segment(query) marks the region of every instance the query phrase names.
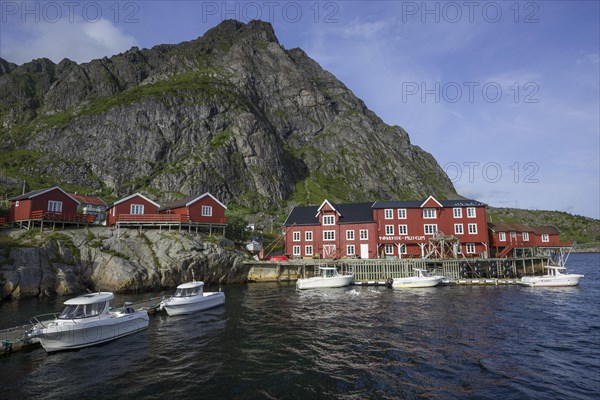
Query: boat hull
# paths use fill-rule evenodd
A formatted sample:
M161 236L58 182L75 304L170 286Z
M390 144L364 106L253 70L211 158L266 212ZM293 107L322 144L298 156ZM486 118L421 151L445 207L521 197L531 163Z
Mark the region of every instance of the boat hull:
M583 275L575 274L562 274L556 277L554 276L526 277L521 278L521 284L532 287L564 287L575 286L579 285L579 282Z
M296 283L297 288L302 290L306 289L321 288L329 288L342 287L347 286L351 284L353 279L353 275L336 275L338 276L325 278L321 277L315 277L302 279L298 279L297 284Z
M442 277L411 277L407 278L393 278L391 287L395 289L404 288L414 288L431 287L439 285L442 281Z
M197 296L177 298L171 298L162 302L162 306L166 311L169 316L188 314L205 310L223 305L225 301L225 294L222 292L209 292Z
M29 334L30 338L37 338L45 350L49 353L59 351L79 349L111 341L121 337L129 335L147 328L149 320L147 311L145 310L113 317L83 321L79 320L56 320L45 324L45 327L41 326L35 326Z

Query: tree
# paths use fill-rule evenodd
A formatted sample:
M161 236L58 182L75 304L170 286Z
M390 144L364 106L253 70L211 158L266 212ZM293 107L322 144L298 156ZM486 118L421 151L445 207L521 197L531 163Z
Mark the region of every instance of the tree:
M227 226L225 230L225 235L227 238L236 242L244 242L248 240L250 234L247 227L248 223L243 217L237 216L232 216L227 218Z

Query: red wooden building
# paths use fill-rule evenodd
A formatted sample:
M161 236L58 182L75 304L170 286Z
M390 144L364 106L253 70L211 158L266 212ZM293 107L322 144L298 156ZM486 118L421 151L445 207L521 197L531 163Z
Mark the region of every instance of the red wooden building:
M80 202L59 187L53 187L33 191L10 199L11 203L10 216L11 221L21 223L28 222L28 227L32 222L39 221L49 221L67 223L90 223L87 217L79 214L77 210Z
M434 236L441 237L441 232L448 242L452 242L453 256L478 257L489 257L488 240L488 233L486 219L486 204L473 200L438 200L431 196L424 201L389 201L377 202L373 204L374 216L377 226L379 250L380 257L425 257L433 251L431 243Z
M490 242L490 246L493 255L499 258L503 258L511 255L514 249L524 249L536 247L567 247L573 244L560 242L559 232L555 227L547 226L531 227L523 224L498 222L500 223L488 223Z
M151 215L158 214L159 204L151 200L138 192L117 201L107 208L107 221L108 225L114 225L120 222L142 222L147 220L147 216Z
M377 235L376 226L373 216L372 203L334 204L326 200L319 206L311 206L295 207L290 213L284 223L284 237L286 253L292 258L340 258L344 257L377 258Z
M218 225L225 225L226 221L225 214L226 206L209 193L203 193L205 194L192 196L166 204L159 208L158 212L162 214L178 214L186 217L188 221L194 223Z
M78 211L80 214L93 216L95 220L94 221L95 224L99 224L103 223L106 219L106 210L108 206L101 198L94 196L88 196L80 195L76 193L69 193L70 196L79 202Z

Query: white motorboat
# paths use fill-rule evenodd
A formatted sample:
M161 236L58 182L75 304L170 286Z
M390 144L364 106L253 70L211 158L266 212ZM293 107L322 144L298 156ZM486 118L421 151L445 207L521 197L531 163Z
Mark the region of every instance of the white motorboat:
M222 292L210 292L204 293L203 290L204 283L201 281L192 281L178 286L174 295L167 299L163 300L160 304L160 309L165 309L169 316L187 314L208 309L219 306L224 304L226 295Z
M398 278L392 278L391 285L392 288L411 288L432 287L437 285L441 283L443 276L432 275L425 269L417 268L413 268L414 274L412 277Z
M110 311L110 302L115 296L110 292L98 292L80 296L66 301L64 310L58 315L54 314L46 314L34 317L31 321L33 326L28 333L29 338L37 338L48 353L63 350L77 349L110 341L136 332L147 328L149 320L147 310L135 310L131 308L124 308Z
M340 275L335 267L319 267L321 274L320 276L312 277L310 278L298 279L296 285L297 289L327 288L342 287L350 285L353 280L353 275Z
M576 286L579 284L580 279L585 276L581 274L566 274L560 271L564 271L567 269L562 266L545 266L547 271L546 275L538 276L526 276L521 278L521 284L534 287L553 287Z

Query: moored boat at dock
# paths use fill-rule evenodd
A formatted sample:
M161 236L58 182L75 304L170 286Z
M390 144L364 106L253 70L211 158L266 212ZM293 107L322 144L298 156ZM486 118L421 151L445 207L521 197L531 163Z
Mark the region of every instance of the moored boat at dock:
M226 295L222 292L210 292L204 293L203 290L204 283L201 281L192 281L178 286L174 295L167 299L163 300L160 304L160 309L165 309L169 316L179 315L192 313L216 307L224 304Z
M522 278L520 283L527 286L538 287L554 287L577 286L580 280L585 275L579 274L567 274L560 272L566 270L566 267L562 266L546 266L544 267L547 271L546 275L540 276L526 276Z
M110 292L99 292L80 296L66 301L64 310L58 315L54 314L46 314L34 317L30 322L34 325L28 332L27 336L32 339L38 339L47 352L77 349L110 341L136 332L147 328L149 320L147 310L135 310L129 307L110 311L110 302L115 296Z
M391 287L396 289L399 288L409 288L432 287L438 285L442 282L443 276L432 275L425 269L417 268L413 268L414 276L410 277L400 278L391 278Z
M342 275L337 272L337 268L333 267L319 267L321 275L319 276L308 278L298 279L296 285L297 289L327 288L343 287L351 284L353 280L353 275Z

